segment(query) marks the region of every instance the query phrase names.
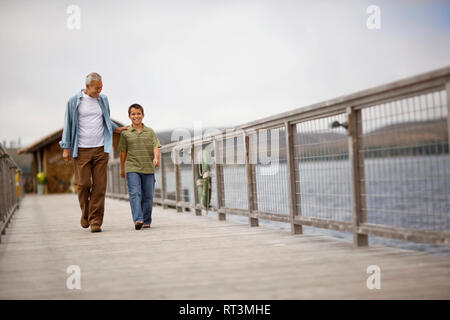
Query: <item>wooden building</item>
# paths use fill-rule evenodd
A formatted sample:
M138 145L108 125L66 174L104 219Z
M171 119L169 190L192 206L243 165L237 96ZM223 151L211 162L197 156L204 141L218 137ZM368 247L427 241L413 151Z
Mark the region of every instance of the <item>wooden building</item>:
M36 192L37 188L36 181L36 174L39 172L44 172L47 179L47 183L45 187L45 193L57 193L74 192L75 190L73 185L74 165L73 160L66 164L62 157L62 150L59 145L59 141L61 140L63 130L62 128L54 132L23 148L17 151L18 154L28 153L32 154L32 160L31 169L33 180L34 191ZM117 158L119 157L118 147L119 145L120 134L114 133L113 138L113 148L114 152L110 153L110 159ZM123 124L117 121L111 120L119 126L123 126Z

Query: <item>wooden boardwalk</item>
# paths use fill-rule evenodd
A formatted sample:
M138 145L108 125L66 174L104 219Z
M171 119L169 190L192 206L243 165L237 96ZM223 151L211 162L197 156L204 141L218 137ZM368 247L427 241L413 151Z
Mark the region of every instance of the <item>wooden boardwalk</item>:
M51 195L47 196L27 195L2 239L0 246L0 299L438 299L450 299L450 258L423 253L383 247L355 248L349 243L319 235L294 235L282 230L244 225L207 216L198 217L191 213L178 213L174 210L155 207L152 229L135 231L132 224L129 204L124 201L108 199L102 233L93 233L79 226L80 211L75 195ZM65 270L71 265L78 265L81 271L81 290L69 290L66 286L68 275ZM378 265L381 270L381 289L369 290L365 283L370 275L365 272L369 265Z

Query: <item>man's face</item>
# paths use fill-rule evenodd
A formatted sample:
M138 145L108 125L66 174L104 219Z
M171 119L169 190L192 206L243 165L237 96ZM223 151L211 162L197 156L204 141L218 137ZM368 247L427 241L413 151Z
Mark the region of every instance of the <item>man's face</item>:
M92 80L91 83L91 85L86 85L86 94L93 98L98 98L100 93L102 90L102 81Z
M140 125L144 116L141 111L140 109L132 108L131 109L129 117L133 124L136 125Z

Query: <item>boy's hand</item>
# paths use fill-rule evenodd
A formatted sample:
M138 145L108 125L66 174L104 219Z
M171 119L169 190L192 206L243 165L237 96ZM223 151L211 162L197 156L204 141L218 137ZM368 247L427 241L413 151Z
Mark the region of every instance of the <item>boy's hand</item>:
M153 161L153 164L155 168L159 166L159 161L156 157Z
M120 173L121 178L125 178L125 171L123 170L121 170Z

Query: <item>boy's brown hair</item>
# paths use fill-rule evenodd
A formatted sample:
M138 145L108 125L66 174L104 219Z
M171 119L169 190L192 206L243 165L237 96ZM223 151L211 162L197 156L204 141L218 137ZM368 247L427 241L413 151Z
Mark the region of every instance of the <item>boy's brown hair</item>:
M128 109L128 113L130 117L131 111L132 108L141 110L143 116L144 114L144 109L141 105L137 104L132 104Z

